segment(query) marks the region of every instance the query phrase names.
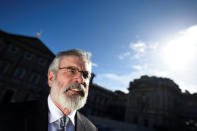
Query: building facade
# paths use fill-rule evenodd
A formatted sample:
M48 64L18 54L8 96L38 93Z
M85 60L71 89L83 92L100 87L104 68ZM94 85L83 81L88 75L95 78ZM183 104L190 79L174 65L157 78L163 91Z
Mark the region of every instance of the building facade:
M126 108L127 98L127 94L126 94L121 91L116 91L114 92L105 88L94 83L93 84L93 79L95 75L93 74L92 80L91 80L89 88L89 94L88 98L87 103L83 109L82 107L82 112L87 115L102 117L107 119L111 119L115 120L124 121L125 112Z
M175 83L171 80L167 78L150 77L146 76L142 76L140 79L136 79L132 82L130 82L128 100L125 118L125 122L141 125L152 128L160 130L188 130L188 128L185 122L192 120L194 124L196 119L197 113L196 103L197 97L195 96L189 95L187 96L183 93L181 91L176 83ZM191 100L193 97L192 104L189 104ZM190 111L192 110L193 112Z
M180 119L181 119L183 126L184 124L184 129L187 130L192 131L197 130L197 93L192 94L188 92L184 93L183 93L180 99L181 99L182 103L181 101L181 106L179 107L181 111L180 115Z
M54 54L37 38L30 37L12 34L7 33L0 30L0 69L1 67L0 76L0 102L3 103L16 102L20 102L38 99L44 93L48 92L47 79L47 73L48 67L50 63L54 57Z

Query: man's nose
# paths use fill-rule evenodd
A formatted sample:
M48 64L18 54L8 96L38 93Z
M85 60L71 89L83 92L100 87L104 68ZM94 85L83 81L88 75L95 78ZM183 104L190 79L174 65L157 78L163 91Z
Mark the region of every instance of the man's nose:
M84 81L84 80L82 72L78 72L75 77L76 82L80 84L85 82Z

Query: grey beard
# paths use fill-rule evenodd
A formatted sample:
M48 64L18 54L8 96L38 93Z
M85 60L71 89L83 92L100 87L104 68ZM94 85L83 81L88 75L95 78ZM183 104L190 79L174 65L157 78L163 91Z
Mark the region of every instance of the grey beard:
M73 110L77 110L82 108L86 103L87 97L83 97L79 95L74 95L76 96L73 96L69 97L71 96L66 96L67 98L67 102L65 104L66 108L67 108L73 111Z
M72 111L75 110L77 110L81 108L85 105L87 100L88 92L83 85L79 84L72 84L67 86L64 92L62 92L59 96L57 92L56 93L57 89L57 88L61 88L62 87L58 87L58 83L54 80L52 85L51 94L52 96L55 100L57 102L62 106L65 108L66 108ZM67 96L66 93L69 89L73 89L71 88L79 88L79 89L82 93L81 95L77 95Z

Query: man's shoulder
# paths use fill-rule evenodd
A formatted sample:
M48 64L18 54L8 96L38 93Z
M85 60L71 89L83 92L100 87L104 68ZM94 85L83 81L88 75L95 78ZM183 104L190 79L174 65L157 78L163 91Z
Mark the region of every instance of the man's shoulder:
M95 125L85 116L79 112L77 112L76 116L77 114L77 119L80 119L78 120L82 122L85 129L89 129L91 131L97 131L97 129Z

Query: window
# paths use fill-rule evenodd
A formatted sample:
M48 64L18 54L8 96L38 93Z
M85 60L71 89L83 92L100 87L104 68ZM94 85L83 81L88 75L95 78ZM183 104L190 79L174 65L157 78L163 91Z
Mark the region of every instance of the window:
M2 45L4 43L1 37L0 39L0 45Z
M40 75L36 73L32 73L30 77L29 81L34 84L38 84L40 77Z
M31 53L27 52L24 53L24 57L26 60L30 60L34 57L33 56Z
M41 65L46 65L47 61L45 59L41 58L39 58L38 63Z
M1 71L0 69L0 74L4 74L8 71L9 65L8 63L1 61L0 62L0 67Z
M8 50L10 53L16 53L18 49L18 48L12 45L9 45Z
M0 41L0 50L4 48L5 44L1 38Z
M17 68L15 71L13 76L18 79L22 80L25 75L25 69L21 68Z

